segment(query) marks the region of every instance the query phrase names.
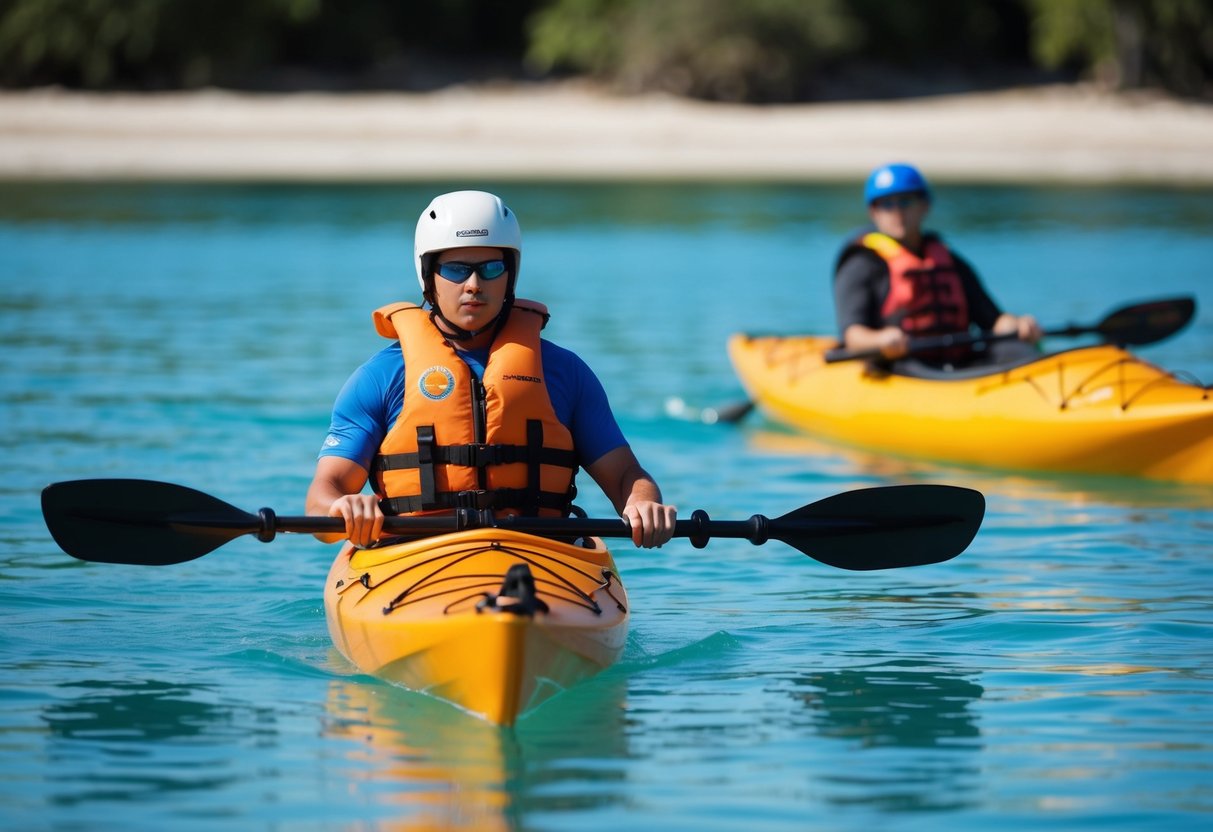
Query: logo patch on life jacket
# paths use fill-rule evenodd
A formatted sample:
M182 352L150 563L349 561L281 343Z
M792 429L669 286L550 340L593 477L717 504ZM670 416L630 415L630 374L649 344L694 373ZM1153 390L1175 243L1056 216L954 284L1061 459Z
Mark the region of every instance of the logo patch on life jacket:
M440 365L435 365L421 373L418 382L419 392L428 399L438 401L446 398L453 392L455 385L455 377L449 369Z

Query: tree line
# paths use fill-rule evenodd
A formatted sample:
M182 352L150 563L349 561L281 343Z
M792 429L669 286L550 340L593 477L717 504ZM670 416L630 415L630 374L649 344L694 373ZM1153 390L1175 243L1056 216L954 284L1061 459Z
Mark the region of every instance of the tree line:
M53 85L86 90L176 90L213 86L249 90L429 90L455 83L588 77L624 92L661 91L700 99L757 103L906 96L1053 81L1091 80L1113 89L1157 88L1192 98L1213 99L1213 0L639 0L439 0L427 3L380 0L0 0L0 87L23 88Z

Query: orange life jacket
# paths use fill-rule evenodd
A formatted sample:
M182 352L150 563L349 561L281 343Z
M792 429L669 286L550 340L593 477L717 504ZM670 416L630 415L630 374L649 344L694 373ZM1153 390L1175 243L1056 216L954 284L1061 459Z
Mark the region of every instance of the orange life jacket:
M382 336L399 339L406 368L402 412L386 435L372 464L372 480L385 514L434 513L465 507L536 516L568 516L575 491L573 480L578 466L570 432L557 418L545 385L539 335L549 316L544 305L517 299L491 346L481 382L431 320L429 312L411 303L393 303L374 312L375 327Z

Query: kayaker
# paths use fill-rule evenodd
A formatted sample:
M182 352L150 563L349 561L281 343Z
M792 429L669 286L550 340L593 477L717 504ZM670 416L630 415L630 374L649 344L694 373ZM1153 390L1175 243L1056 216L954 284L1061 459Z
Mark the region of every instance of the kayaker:
M369 546L380 537L384 515L441 512L467 507L531 515L568 516L574 494L573 475L580 466L594 479L631 529L634 545L657 548L673 537L677 509L664 503L659 486L640 464L616 422L601 383L577 355L538 336L548 314L542 305L514 297L521 257L521 233L516 215L497 196L481 191L460 191L437 196L422 213L416 227L413 260L424 304L395 303L375 311L376 330L394 340L355 371L339 393L306 500L309 513L345 518L346 535L317 535L329 543L347 537L358 546ZM369 481L375 493L362 493Z
M913 355L927 364L957 367L978 363L1003 363L1032 356L1042 331L1033 315L1016 315L1002 311L985 289L973 268L933 233L922 228L931 206L932 194L925 177L914 166L898 163L877 167L866 180L865 195L871 226L853 237L844 247L835 266L834 293L836 317L843 346L849 350L878 350L891 361L906 356L910 338L971 331L971 327L1000 334L1016 333L1019 339L992 343L979 353L967 346Z

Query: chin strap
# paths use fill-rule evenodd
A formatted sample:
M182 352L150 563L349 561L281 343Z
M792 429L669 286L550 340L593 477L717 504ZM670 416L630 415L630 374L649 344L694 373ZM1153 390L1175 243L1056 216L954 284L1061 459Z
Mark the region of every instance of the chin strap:
M445 318L436 307L432 307L430 314L431 321L441 321L443 326L438 327L445 337L451 340L460 341L470 340L480 333L484 331L487 327L474 331L470 331L462 328ZM496 320L488 325L492 326Z
M442 322L445 326L439 327L450 340L461 341L467 341L489 330L498 331L505 323L513 304L513 297L508 297L503 305L502 309L496 317L483 327L476 330L470 331L458 326L443 316L436 304L431 304L430 318L432 322L436 319Z

